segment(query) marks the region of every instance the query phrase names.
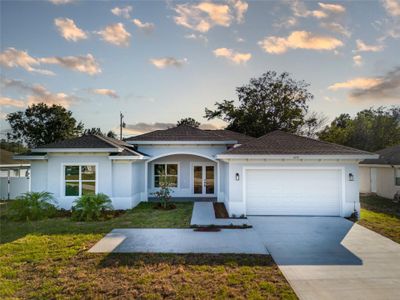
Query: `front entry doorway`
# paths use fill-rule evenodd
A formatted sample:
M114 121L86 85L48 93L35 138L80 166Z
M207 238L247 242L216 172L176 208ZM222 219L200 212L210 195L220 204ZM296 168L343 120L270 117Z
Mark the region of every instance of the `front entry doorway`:
M215 166L206 164L197 164L197 163L193 165L193 194L198 195L215 195Z

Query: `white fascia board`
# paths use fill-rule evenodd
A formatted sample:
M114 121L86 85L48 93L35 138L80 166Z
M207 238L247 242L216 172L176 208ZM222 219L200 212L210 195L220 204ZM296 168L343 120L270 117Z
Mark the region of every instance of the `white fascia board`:
M373 154L369 155L365 154L355 155L243 155L238 155L220 154L215 157L218 159L246 160L255 160L259 159L278 160L282 159L293 160L317 160L321 159L326 160L339 160L337 159L344 160L342 159L349 160L359 160L379 158L379 154Z
M0 164L0 168L6 168L21 167L30 167L30 164Z
M184 145L188 144L193 145L208 145L212 144L212 145L216 144L221 145L226 145L237 144L237 140L228 140L226 141L125 141L129 144L134 145Z
M113 153L117 152L121 152L124 150L121 148L37 148L30 151L34 152L38 152L57 153L63 152L67 153L69 152L74 153L85 152L85 153L92 152L90 153L97 152L104 152L108 153L112 152Z
M19 156L13 156L13 159L16 160L47 160L47 155L40 155L42 156L36 155L21 155Z
M112 160L145 160L149 158L150 157L144 156L109 156L109 159Z
M360 162L359 166L362 167L375 167L373 168L380 167L387 168L400 167L400 165L383 164L361 164Z

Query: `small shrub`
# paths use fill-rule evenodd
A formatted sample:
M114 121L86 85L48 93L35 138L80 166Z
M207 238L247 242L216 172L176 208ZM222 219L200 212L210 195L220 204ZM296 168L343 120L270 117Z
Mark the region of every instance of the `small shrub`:
M55 216L57 212L56 202L52 194L48 192L27 192L22 195L14 200L10 202L7 214L9 219L17 221L38 220L47 218Z
M167 177L161 177L160 180L159 185L160 187L158 191L153 193L161 204L162 208L167 209L169 205L169 203L172 197L171 195L172 189L171 191L171 186L172 184L168 181Z
M96 221L101 220L103 216L107 210L112 210L113 208L111 203L111 199L105 194L100 193L95 195L83 195L75 200L74 203L75 204L72 208L72 219L78 221Z

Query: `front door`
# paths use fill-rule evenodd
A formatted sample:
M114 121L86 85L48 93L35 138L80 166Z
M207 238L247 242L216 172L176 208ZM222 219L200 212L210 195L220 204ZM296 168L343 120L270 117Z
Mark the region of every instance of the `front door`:
M215 180L214 176L215 172L214 169L215 169L213 165L209 165L195 164L193 167L193 193L196 195L213 195L215 192Z

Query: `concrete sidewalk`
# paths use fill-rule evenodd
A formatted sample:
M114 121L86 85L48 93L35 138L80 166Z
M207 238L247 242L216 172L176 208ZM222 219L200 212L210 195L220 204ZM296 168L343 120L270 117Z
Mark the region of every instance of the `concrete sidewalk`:
M191 221L191 226L207 226L212 225L225 226L236 225L234 226L250 225L248 219L220 219L215 218L215 214L213 204L212 202L195 202L194 204Z
M222 254L227 253L234 254L268 254L268 251L253 229L224 229L218 232L197 232L192 229L158 229L114 229L88 251L96 253L197 253L205 253Z

